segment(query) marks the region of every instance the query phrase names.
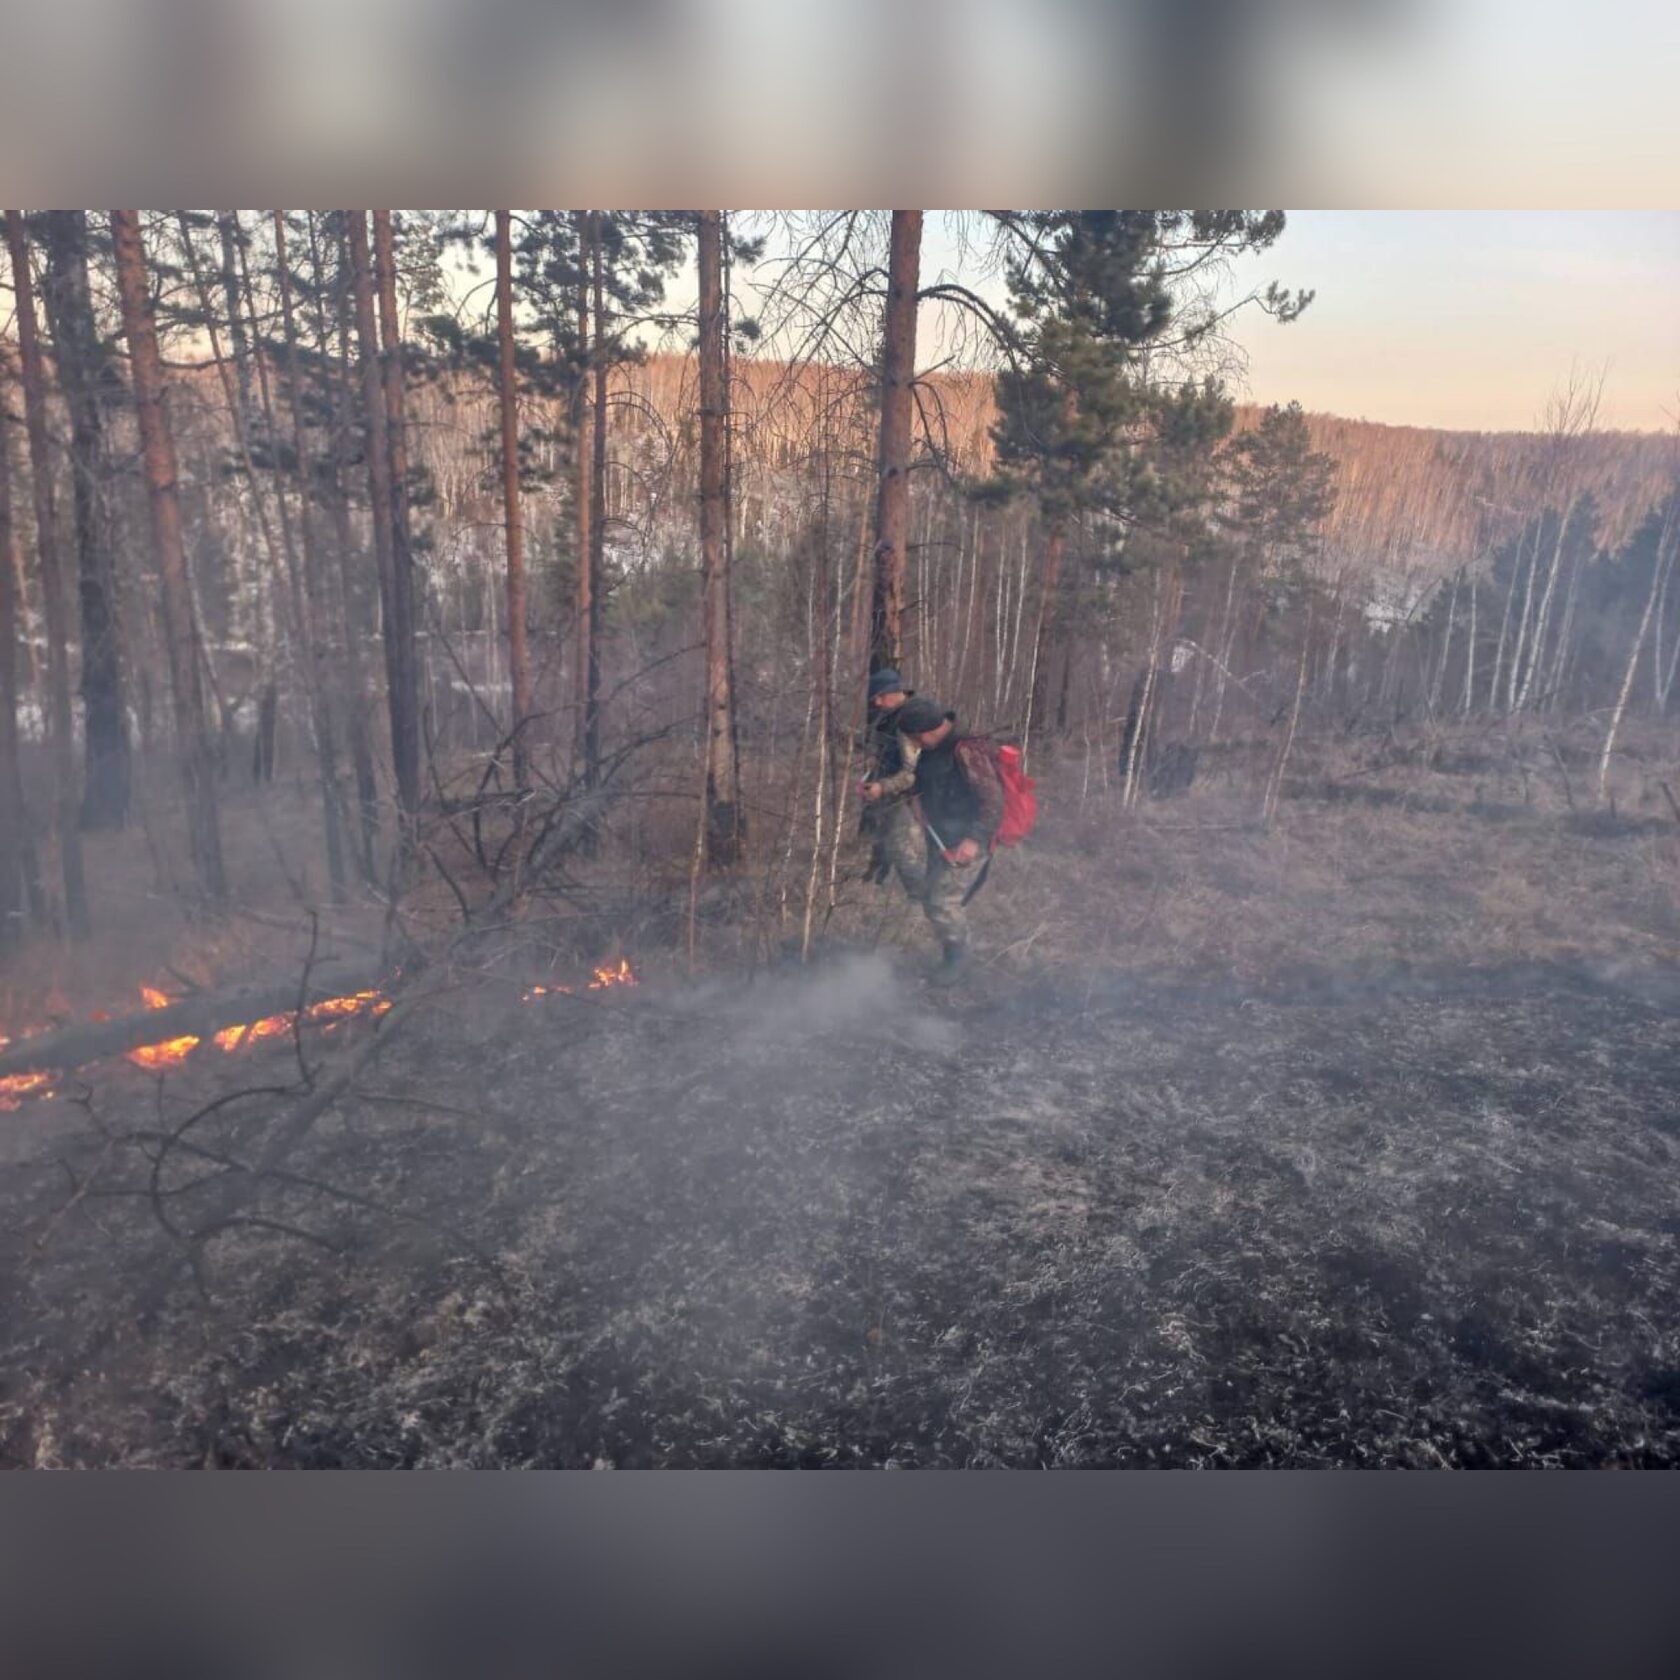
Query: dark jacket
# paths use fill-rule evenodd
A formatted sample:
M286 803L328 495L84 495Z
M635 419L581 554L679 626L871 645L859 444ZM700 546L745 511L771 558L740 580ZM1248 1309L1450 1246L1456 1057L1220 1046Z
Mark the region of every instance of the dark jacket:
M954 731L935 747L921 750L916 766L915 793L923 825L930 825L945 848L955 848L963 839L973 839L984 849L989 847L1004 815L1004 792L985 741L961 738Z

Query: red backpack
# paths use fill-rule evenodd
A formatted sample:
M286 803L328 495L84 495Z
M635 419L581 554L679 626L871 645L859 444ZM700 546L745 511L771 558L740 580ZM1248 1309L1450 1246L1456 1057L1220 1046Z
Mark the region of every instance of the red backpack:
M985 736L965 737L960 746L977 748L985 752L997 773L1003 791L1004 807L1002 820L992 842L992 848L1016 846L1028 836L1036 824L1038 809L1034 779L1024 774L1020 749L1011 744L998 743Z

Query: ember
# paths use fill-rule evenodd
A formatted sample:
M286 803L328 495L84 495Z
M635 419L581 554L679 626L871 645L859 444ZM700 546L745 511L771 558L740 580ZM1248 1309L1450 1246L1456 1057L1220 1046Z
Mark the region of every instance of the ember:
M0 1112L8 1112L20 1109L23 1097L47 1094L51 1084L51 1075L44 1072L36 1072L0 1077ZM4 1046L8 1040L0 1036L0 1046Z
M377 989L368 989L316 1001L303 1012L304 1021L321 1023L323 1031L331 1032L343 1022L360 1017L379 1019L393 1008L392 1001ZM258 1042L292 1033L298 1013L290 1011L247 1022L234 1024L216 1031L209 1040L225 1055L240 1052ZM125 1054L129 1063L149 1071L166 1071L182 1065L205 1041L197 1034L186 1034L130 1049ZM562 985L534 985L521 994L526 1002L548 995L573 995L577 990L598 991L640 983L628 959L622 959L614 966L596 968L581 988ZM25 1098L50 1097L54 1088L54 1074L32 1071L0 1077L0 1112L17 1111ZM179 1001L155 986L144 985L139 989L147 1010L164 1010ZM0 1050L13 1041L0 1033ZM102 1011L95 1018L106 1019Z
M200 1039L193 1035L185 1035L153 1044L136 1048L127 1053L128 1059L136 1065L149 1069L168 1068L179 1064L199 1045Z
M634 986L640 983L628 959L621 959L616 967L595 969L591 978L584 987L584 991L596 991L622 986ZM529 1002L548 995L575 995L577 988L561 985L533 985L522 993L522 1001Z
M319 1001L304 1011L304 1019L336 1025L339 1021L365 1013L376 1018L388 1012L392 1005L378 990L365 990ZM297 1018L295 1010L224 1028L214 1033L212 1041L223 1053L235 1053L259 1041L291 1033ZM128 1051L128 1059L137 1066L154 1069L178 1066L201 1042L197 1036L185 1036ZM142 986L141 992L148 1009L166 1008L173 1000L154 987Z

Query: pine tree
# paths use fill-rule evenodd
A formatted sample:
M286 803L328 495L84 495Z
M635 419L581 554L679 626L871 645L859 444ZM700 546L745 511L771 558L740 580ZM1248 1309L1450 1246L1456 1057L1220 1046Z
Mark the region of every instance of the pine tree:
M163 400L162 366L150 299L139 217L136 211L114 210L111 221L125 334L129 346L133 385L162 594L179 755L187 797L190 850L202 891L211 902L223 901L227 891L216 797L213 754L203 700L183 549L175 448Z
M123 390L114 358L95 318L89 275L89 230L86 210L45 212L36 223L47 261L42 293L53 343L58 379L71 420L70 451L72 501L77 551L82 693L86 752L81 823L87 829L120 828L126 820L130 794L131 762L123 656L117 607L118 528L109 487L115 479L107 437L107 415Z
M512 708L511 727L515 786L522 795L529 787L527 728L534 717L527 645L527 616L523 525L520 500L519 427L513 304L511 213L504 210L495 212L496 282L498 333L502 472L506 541L506 578Z
M744 823L740 800L732 674L729 545L727 522L727 473L728 383L723 272L724 227L721 211L698 212L700 411L700 481L699 504L706 652L706 858L715 868L730 865L738 860Z
M1037 511L1045 542L1032 659L1035 681L1029 716L1043 713L1050 641L1065 623L1062 573L1067 544L1076 525L1088 527L1101 559L1111 562L1182 554L1208 495L1207 466L1213 446L1231 427L1231 406L1214 381L1194 374L1194 353L1217 334L1220 317L1180 296L1179 275L1191 262L1204 265L1268 247L1283 230L1282 213L1153 211L1013 212L1004 218L1012 320L997 388L999 419L993 433L996 467L982 494L992 498L1026 497ZM1281 319L1294 319L1309 299L1270 288L1255 300Z
M902 657L902 615L909 532L909 489L921 241L923 211L892 211L886 298L882 331L881 398L877 469L878 477L870 641L870 670L897 667Z

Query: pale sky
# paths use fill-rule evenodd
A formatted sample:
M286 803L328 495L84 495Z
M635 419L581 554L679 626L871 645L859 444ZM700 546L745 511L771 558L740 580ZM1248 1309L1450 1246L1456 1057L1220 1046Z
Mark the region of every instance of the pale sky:
M1246 289L1272 281L1317 292L1305 315L1286 327L1255 310L1238 318L1232 332L1248 363L1238 398L1265 403L1299 401L1304 408L1381 422L1476 430L1533 430L1549 396L1577 366L1590 373L1607 368L1599 424L1606 429L1668 431L1680 413L1680 211L1502 211L1318 210L1290 212L1285 233L1271 251L1242 265L1234 279ZM963 242L987 240L985 218L970 213L928 212L922 258L923 285L954 275L999 306L1005 291L1000 277L982 272L983 252ZM924 366L941 358L937 311L925 310L918 360ZM692 267L669 287L670 308L693 309ZM748 287L742 305L756 307Z
M1607 429L1668 430L1680 405L1680 212L1428 211L1332 211L1291 211L1284 235L1270 252L1243 265L1236 278L1248 287L1275 280L1318 294L1301 319L1284 327L1255 310L1238 319L1233 333L1248 360L1246 399L1264 403L1298 400L1306 408L1377 421L1464 429L1531 430L1550 392L1579 364L1593 371L1608 363L1599 423ZM923 278L963 267L957 217L929 216ZM991 298L1002 298L996 282L981 287Z
M1257 267L1289 284L1316 288L1318 297L1298 322L1282 328L1261 316L1244 322L1237 335L1248 354L1251 395L1260 402L1299 400L1305 407L1379 421L1475 429L1527 429L1574 360L1591 369L1608 363L1600 423L1607 428L1666 430L1680 408L1680 212L1315 211L1293 213L1283 238Z

